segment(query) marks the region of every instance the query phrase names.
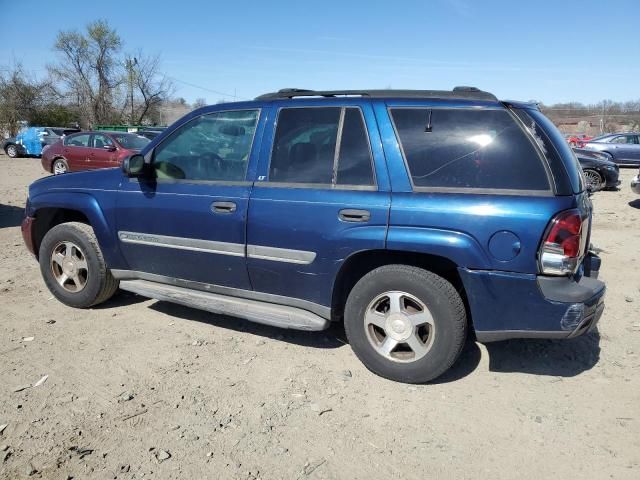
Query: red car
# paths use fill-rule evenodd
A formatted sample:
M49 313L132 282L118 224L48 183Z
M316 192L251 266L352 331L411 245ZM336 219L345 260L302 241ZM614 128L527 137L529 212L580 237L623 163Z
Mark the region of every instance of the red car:
M585 134L565 134L565 138L571 147L583 147L586 142L590 141L593 137L589 136Z
M43 149L41 160L43 168L47 171L57 175L62 173L119 166L124 158L138 152L151 141L147 138L133 133L117 132L81 132L65 136L63 139Z

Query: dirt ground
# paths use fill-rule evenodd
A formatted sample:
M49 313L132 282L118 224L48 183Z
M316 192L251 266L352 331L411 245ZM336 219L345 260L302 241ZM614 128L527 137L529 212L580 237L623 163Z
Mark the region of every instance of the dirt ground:
M353 355L339 326L322 333L290 332L214 315L121 292L105 305L86 311L71 309L54 300L42 282L37 264L23 245L19 227L28 183L44 175L37 159L0 158L0 308L0 478L119 478L238 478L242 479L303 478L403 478L639 479L640 467L640 199L630 191L629 182L637 169L623 169L621 191L594 194L595 211L592 243L603 250L601 276L607 283L606 309L597 332L571 341L508 341L485 346L469 341L457 365L434 385L412 386L390 382L369 373Z

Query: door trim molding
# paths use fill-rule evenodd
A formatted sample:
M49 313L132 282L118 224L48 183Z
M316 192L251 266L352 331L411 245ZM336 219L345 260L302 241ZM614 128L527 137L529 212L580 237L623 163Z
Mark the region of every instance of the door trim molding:
M312 312L321 317L330 320L331 318L331 308L320 304L297 298L246 290L230 287L182 279L156 274L138 271L113 269L111 272L114 278L121 280L145 280L190 289L220 294L235 297L295 307Z
M246 245L242 244L207 240L184 237L179 237L124 231L118 231L118 237L122 243L126 243L209 253L245 257L249 258L282 262L307 265L312 263L316 257L316 252L257 245Z
M247 257L250 258L267 260L290 263L301 264L311 264L315 260L316 252L281 248L255 245L247 245Z
M179 237L151 234L123 231L118 231L118 238L124 243L137 244L201 252L222 254L227 255L245 257L245 245L241 244L207 240L184 237Z

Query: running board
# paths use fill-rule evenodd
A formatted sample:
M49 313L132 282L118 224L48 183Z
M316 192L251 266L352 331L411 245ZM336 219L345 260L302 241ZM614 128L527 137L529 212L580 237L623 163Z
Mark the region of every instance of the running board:
M170 302L219 314L223 314L241 318L258 323L282 328L311 331L319 331L328 328L329 321L311 312L294 307L228 296L195 290L143 280L120 280L120 288L140 295L158 300Z

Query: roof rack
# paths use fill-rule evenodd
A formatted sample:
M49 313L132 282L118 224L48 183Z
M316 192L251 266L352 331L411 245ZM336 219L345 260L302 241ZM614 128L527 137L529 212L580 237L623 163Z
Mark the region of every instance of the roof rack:
M447 98L471 100L480 100L497 101L497 99L493 94L481 90L475 87L459 86L450 91L446 90L393 90L389 89L383 90L335 90L321 91L293 88L282 89L276 92L268 93L256 97L256 100L265 100L288 99L299 97L331 97L354 96L377 98Z

